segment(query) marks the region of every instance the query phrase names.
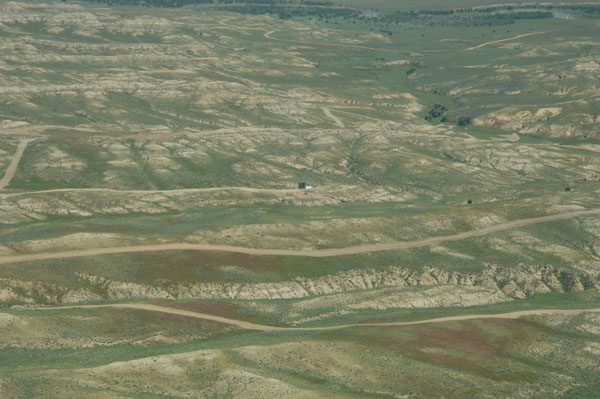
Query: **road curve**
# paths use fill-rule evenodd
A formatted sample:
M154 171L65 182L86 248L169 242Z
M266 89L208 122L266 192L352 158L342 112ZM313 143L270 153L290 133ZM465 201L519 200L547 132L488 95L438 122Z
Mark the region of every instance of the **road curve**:
M483 228L450 235L438 236L413 241L376 244L368 244L349 247L315 250L311 249L301 250L255 248L240 247L228 245L180 243L155 244L98 248L53 252L4 256L0 257L0 264L18 263L41 260L72 258L110 254L137 253L180 250L210 251L238 253L256 256L289 256L312 257L330 257L393 250L400 250L421 247L482 236L493 233L540 223L564 220L576 217L600 214L600 209L582 210L538 217L511 221Z
M400 322L385 322L344 324L332 326L308 327L282 327L259 324L246 321L186 310L150 304L132 303L128 304L82 305L41 308L26 308L24 309L46 310L107 308L130 309L156 312L217 322L238 327L243 329L266 332L320 331L325 331L359 327L396 327L470 320L487 319L516 319L527 316L557 315L573 315L588 312L599 313L600 308L586 309L546 309L528 310L494 314L480 314L449 316L421 320Z
M27 146L34 139L25 139L20 141L18 145L15 153L2 178L0 178L0 190L4 189L5 187L9 185L16 172L19 163L22 157Z

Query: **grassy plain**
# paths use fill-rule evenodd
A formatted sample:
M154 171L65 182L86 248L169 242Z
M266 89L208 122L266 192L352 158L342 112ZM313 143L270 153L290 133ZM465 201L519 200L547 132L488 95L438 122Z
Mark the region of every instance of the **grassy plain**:
M449 0L442 2L434 0L338 0L335 2L345 6L371 8L378 10L389 11L440 10L451 9L458 9L472 7L482 7L508 4L495 0ZM535 3L527 0L510 1L510 5L530 5ZM567 2L571 4L589 4L594 3L586 0L575 0ZM552 0L550 1L545 1L544 4L563 4L566 2Z
M0 172L7 169L24 140L29 140L8 185L0 190L0 257L105 247L178 243L229 245L253 248L307 250L410 241L480 229L515 220L600 207L600 93L596 76L600 70L600 26L596 17L574 13L568 18L528 19L481 25L364 18L341 18L300 15L289 18L223 11L223 5L164 8L115 6L92 3L0 2ZM254 332L206 320L131 309L95 308L49 309L61 305L152 303L272 326L304 327L554 308L587 309L599 307L600 217L588 215L415 248L323 258L248 255L213 251L170 251L0 263L0 397L182 398L195 397L594 397L598 392L600 318L594 313L460 321L405 327L359 327L336 331ZM439 3L344 0L341 4L376 7L384 11L440 8ZM458 0L442 4L452 8L488 4ZM295 189L301 180L316 186L309 191ZM444 107L443 115L431 116L437 104Z

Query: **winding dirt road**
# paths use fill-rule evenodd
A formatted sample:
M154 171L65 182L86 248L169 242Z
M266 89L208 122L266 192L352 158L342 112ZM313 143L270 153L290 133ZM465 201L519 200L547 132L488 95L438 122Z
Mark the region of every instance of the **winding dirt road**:
M22 157L27 146L34 139L25 139L20 141L18 145L15 153L2 178L0 180L0 191L9 185L16 172L19 163Z
M314 327L281 327L258 324L242 320L227 318L219 316L180 309L150 304L133 304L82 305L44 308L26 308L24 309L47 310L73 309L84 308L82 309L105 308L130 309L149 311L200 319L222 323L238 327L242 329L269 332L312 331L323 331L343 329L357 327L395 327L425 324L482 319L516 319L527 316L558 315L573 315L587 312L600 313L600 308L588 309L549 309L527 310L496 314L479 314L451 316L420 320L413 321L397 322L365 323L345 324L332 326Z
M414 241L359 245L350 247L315 250L291 250L285 249L251 248L226 245L206 244L180 243L152 244L144 245L98 248L64 251L4 256L0 257L0 264L18 263L41 260L71 258L111 254L134 253L180 250L211 251L238 253L256 256L289 256L312 257L329 257L392 250L400 250L428 246L451 241L455 241L487 235L493 233L540 223L564 220L581 216L600 215L600 208L582 211L576 211L525 219L511 221L483 228L450 235L432 237Z

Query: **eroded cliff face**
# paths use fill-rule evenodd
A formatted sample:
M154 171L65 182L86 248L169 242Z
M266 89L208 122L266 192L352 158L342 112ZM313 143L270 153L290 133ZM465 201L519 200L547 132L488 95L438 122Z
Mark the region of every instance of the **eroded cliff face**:
M442 290L432 290L428 293L434 297L439 295L451 299L446 293L454 287L463 292L465 287L478 287L482 290L472 290L466 295L457 295L449 302L444 300L424 301L439 306L464 306L476 304L491 303L515 299L523 299L535 294L553 292L576 292L600 288L600 276L586 271L569 270L551 265L522 265L512 268L500 268L494 265L489 265L479 273L455 272L432 267L419 271L398 267L383 269L356 269L315 278L300 277L278 282L231 282L227 283L205 282L176 282L161 280L152 285L112 280L96 275L78 274L78 283L75 288L56 284L0 279L0 303L11 304L45 303L49 304L70 303L106 299L133 299L137 298L160 299L230 299L253 300L276 299L298 299L395 287L395 300L402 302L404 296L414 295L414 288L446 287ZM420 301L413 301L412 307L420 307ZM473 295L482 297L479 301ZM401 288L406 288L405 294Z

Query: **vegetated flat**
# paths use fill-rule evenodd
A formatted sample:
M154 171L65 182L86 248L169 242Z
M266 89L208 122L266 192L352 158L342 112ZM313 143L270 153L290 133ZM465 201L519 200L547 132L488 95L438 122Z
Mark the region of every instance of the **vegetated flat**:
M600 391L597 380L600 316L590 310L600 308L600 170L599 5L558 4L464 9L493 2L366 2L346 0L338 4L196 4L179 8L91 3L0 2L0 398L90 397L595 397ZM362 324L433 319L435 323L406 326L366 326ZM476 318L487 314L531 311L521 317ZM438 319L465 314L466 320ZM338 331L315 329L351 325ZM569 309L569 313L546 313L553 309Z
M348 6L357 7L371 8L384 11L398 11L433 10L459 9L467 7L479 7L502 6L506 5L519 7L521 5L531 5L535 3L527 0L520 0L505 2L494 0L448 0L444 1L432 0L339 0L335 3ZM595 3L585 0L572 0L567 4L591 4ZM543 1L544 4L565 4L566 2L555 0Z

